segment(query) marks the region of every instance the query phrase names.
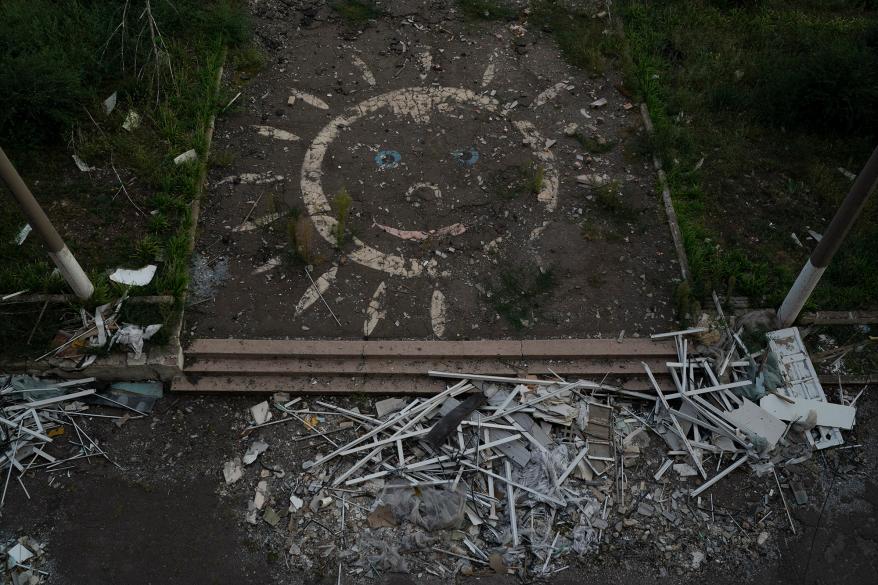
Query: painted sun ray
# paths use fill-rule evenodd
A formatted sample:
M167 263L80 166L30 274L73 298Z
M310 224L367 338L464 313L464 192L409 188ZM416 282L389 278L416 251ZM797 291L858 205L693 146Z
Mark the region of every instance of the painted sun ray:
M491 84L494 78L496 71L496 65L492 60L487 66L483 74L481 83L482 87L486 87Z
M369 86L376 86L376 79L374 75L371 71L366 63L357 55L353 55L352 60L353 64L359 69L363 78Z
M426 47L426 50L419 53L418 58L420 73L419 75L422 80L426 80L429 73L432 68L433 62L433 58L430 52L430 47Z
M257 130L259 135L279 140L290 141L296 141L300 140L300 137L288 131L273 127L264 125L253 125L252 127Z
M386 296L386 284L383 280L378 286L373 294L366 311L366 318L364 322L363 330L364 336L370 336L376 327L386 316L386 310L384 307Z
M437 337L442 338L445 332L447 317L447 307L445 295L439 289L435 289L432 295L430 312L432 329Z
M561 91L567 87L569 82L567 80L563 80L546 89L535 97L531 107L535 108L545 104L559 95Z
M274 269L282 264L283 260L281 256L276 256L271 258L263 264L252 271L251 275L256 275L264 273Z
M335 265L315 280L314 285L310 285L297 303L295 311L295 317L299 316L319 299L321 295L325 293L335 279L337 274L338 266Z
M329 105L324 100L314 95L308 93L293 89L288 99L288 105L294 105L297 100L300 100L319 109L329 110Z
M252 231L260 227L270 224L284 216L286 214L279 212L273 212L275 213L270 213L251 221L247 221L235 227L232 231L237 232L243 232Z

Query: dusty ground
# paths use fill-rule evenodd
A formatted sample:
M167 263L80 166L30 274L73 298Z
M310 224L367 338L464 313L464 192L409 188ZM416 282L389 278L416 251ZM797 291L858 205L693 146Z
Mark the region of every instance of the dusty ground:
M642 334L666 328L674 316L670 299L678 273L668 230L656 196L650 160L634 152L643 132L637 107L618 91L618 73L591 76L564 63L550 35L513 21L469 22L453 10L454 2L384 2L385 17L353 27L321 2L267 1L253 3L257 37L267 54L267 66L241 88L242 95L217 125L213 158L230 163L213 169L200 223L196 260L229 272L222 284L212 289L196 285L185 330L202 337L332 337L341 336L479 338L507 336L552 337L594 335ZM297 315L296 306L310 285L303 271L307 261L314 265L313 277L334 278L323 295L342 323L339 327L319 300ZM338 195L346 190L351 199L345 242L337 251ZM251 221L277 213L280 219L249 231L234 231L246 217ZM577 175L604 175L609 184L599 189L577 183ZM371 301L382 317L371 331L364 328L366 310ZM293 133L294 141L261 135L256 125ZM289 98L298 91L317 97L327 109ZM414 240L393 230L422 231L426 239ZM226 72L230 84L242 80L237 71ZM252 274L275 258L281 265ZM432 317L445 314L443 328ZM564 81L552 95L542 93ZM589 106L604 97L606 106Z
M228 488L222 479L222 462L241 454L253 438L261 438L271 445L260 459L266 468L285 471L285 478L271 477L272 495L279 503L288 497L284 487L296 482L300 462L324 447L316 440L294 441L307 432L297 423L280 424L241 439L252 398L168 398L160 401L152 418L131 421L119 429L107 420L89 420L84 428L123 469L100 460L57 475L53 488L48 486L49 473L39 472L25 479L31 500L16 486L11 485L0 525L0 539L28 535L45 543L51 583L219 583L242 582L279 583L336 583L336 572L328 569L301 570L294 561L287 569L284 552L289 545L286 518L274 530L262 522L253 528L243 519L261 470L258 463L246 468L243 480ZM655 549L657 535L644 534L643 526L626 527L608 544L552 578L553 583L653 583L658 576L669 582L823 583L842 579L847 583L870 583L878 564L876 557L875 484L878 438L875 429L876 403L869 395L860 401L859 426L846 436L847 444L863 447L818 454L809 462L781 473L782 478L802 481L808 495L807 506L790 505L798 534L791 534L776 490L762 509L762 499L772 487L773 478L753 479L737 471L713 491L718 526L725 523L720 514L730 513L743 528L730 539L741 544L709 550L723 537L709 522L666 532L684 547L667 557ZM345 576L342 582L391 583L441 582L428 574L386 575L377 581ZM677 576L678 558L694 549L708 553L700 569ZM513 583L514 577L501 578L489 572L478 581ZM763 529L772 535L762 547L753 543ZM641 463L652 471L657 461L645 456ZM768 509L772 513L761 525L755 523Z

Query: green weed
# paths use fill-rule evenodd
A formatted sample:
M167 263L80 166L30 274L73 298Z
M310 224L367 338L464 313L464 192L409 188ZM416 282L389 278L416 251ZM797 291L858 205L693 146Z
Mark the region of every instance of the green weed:
M605 20L596 18L569 0L537 0L531 3L531 21L552 34L565 60L571 64L593 73L601 73L606 69L610 61L619 56L621 48L619 36Z
M349 215L352 199L344 187L341 192L334 197L334 205L336 213L336 248L341 249L345 243L347 230L347 222Z
M498 281L492 283L490 299L491 304L497 313L516 329L520 330L528 326L539 312L541 300L552 292L557 283L554 273L551 268L543 270L535 266L516 267L508 266L501 271Z
M377 19L385 13L371 0L334 0L330 5L333 10L347 23L351 25L361 25L366 23L367 21Z
M473 20L511 20L517 18L517 11L507 3L501 0L457 0L457 6L461 13L467 18Z

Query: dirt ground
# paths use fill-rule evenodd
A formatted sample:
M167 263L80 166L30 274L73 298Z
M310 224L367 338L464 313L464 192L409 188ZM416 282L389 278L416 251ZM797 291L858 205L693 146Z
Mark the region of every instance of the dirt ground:
M657 197L651 160L641 154L644 133L638 108L621 92L618 72L592 76L564 62L551 36L523 21L468 21L455 11L453 2L384 2L385 16L355 27L321 2L265 1L253 3L257 37L267 56L266 68L251 77L231 69L226 72L228 84L244 82L239 99L217 123L213 158L226 164L212 168L196 249L196 278L185 330L198 337L438 337L443 338L540 337L641 335L667 328L674 316L670 298L679 274L666 222ZM338 325L319 299L303 308L300 300L311 286L303 270L311 262L314 279L326 274L324 297L340 321ZM344 191L351 199L346 218L338 197ZM258 224L266 217L278 219L237 232L243 221ZM344 220L345 239L338 250L338 219ZM576 179L580 175L597 176L589 187ZM366 327L370 303L379 317Z
M25 480L31 499L17 486L10 486L0 526L0 538L5 540L27 534L45 544L49 583L220 583L243 582L276 583L337 583L335 569L304 570L293 561L288 569L285 561L289 538L285 520L272 530L265 522L251 527L244 518L261 470L259 462L245 469L244 479L229 487L222 478L222 463L240 454L255 437L271 445L260 460L263 467L287 474L277 485L295 480L301 462L324 448L318 440L295 441L309 432L296 422L266 428L244 439L240 433L248 423L247 409L256 402L251 398L169 397L159 402L153 416L117 427L110 421L90 418L83 427L122 469L100 459L57 474L51 488L48 473L40 471ZM610 543L547 580L553 583L651 583L659 580L675 583L823 583L828 582L869 583L878 567L875 482L878 440L874 422L878 408L869 393L858 402L858 427L846 436L847 444L861 446L818 454L791 477L789 469L781 475L802 481L808 495L807 505L797 506L786 492L798 534L792 535L776 492L769 500L770 517L757 526L755 510L773 486L773 477L755 479L737 471L713 490L716 513L732 513L744 529L736 538L743 544L708 551L717 536L708 524L679 534L682 541L708 552L701 569L677 573L680 563L656 550L654 540L637 527L623 529ZM388 574L377 580L344 576L342 583L389 583L442 582L426 573ZM488 573L477 577L479 582L512 583L518 579ZM754 543L761 530L768 530L772 536L763 546ZM644 463L653 471L659 460L646 459ZM287 493L279 491L275 497L283 501Z

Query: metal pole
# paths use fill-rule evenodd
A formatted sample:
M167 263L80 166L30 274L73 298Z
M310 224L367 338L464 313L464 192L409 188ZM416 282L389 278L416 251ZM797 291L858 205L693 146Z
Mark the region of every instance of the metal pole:
M77 297L84 300L90 298L94 291L94 287L48 218L43 210L6 155L0 147L0 176L12 193L33 228L44 240L50 257Z
M809 258L777 312L778 316L785 328L793 324L837 251L864 207L869 196L878 183L878 148L876 148L860 173L826 231Z

